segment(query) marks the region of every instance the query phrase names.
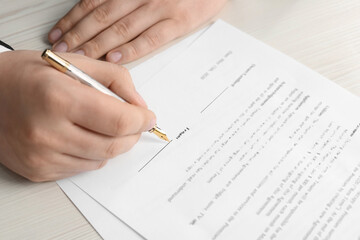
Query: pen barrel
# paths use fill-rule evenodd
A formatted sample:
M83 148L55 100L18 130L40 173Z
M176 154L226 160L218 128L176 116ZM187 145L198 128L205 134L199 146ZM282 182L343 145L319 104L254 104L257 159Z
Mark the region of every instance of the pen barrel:
M96 89L103 93L116 98L124 102L124 100L118 96L105 86L94 79L79 69L73 65L70 65L67 70L66 73L66 74L75 79L86 85L87 85Z

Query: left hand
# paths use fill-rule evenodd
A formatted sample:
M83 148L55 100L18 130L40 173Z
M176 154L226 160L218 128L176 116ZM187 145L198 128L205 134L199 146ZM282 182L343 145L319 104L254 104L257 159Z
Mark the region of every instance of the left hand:
M115 63L126 63L137 59L158 48L168 42L191 31L215 15L222 7L226 2L226 0L80 0L53 28L49 34L49 41L54 44L53 49L60 52L74 52L94 58L98 58L106 54L106 60Z

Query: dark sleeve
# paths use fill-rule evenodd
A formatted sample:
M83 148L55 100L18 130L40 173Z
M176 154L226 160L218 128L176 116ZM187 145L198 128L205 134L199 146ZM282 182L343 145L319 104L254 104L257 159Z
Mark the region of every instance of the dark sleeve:
M7 44L0 40L0 45L1 45L11 50L14 50L11 46Z

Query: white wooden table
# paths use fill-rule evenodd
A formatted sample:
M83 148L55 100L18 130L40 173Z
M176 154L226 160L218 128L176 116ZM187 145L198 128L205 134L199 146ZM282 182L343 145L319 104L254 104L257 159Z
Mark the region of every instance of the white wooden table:
M292 57L351 91L360 96L360 0L230 0L222 12L217 16L231 23L244 31ZM100 239L98 235L55 183L32 183L0 166L0 239ZM0 0L0 39L10 44L17 49L35 49L42 50L47 47L46 36L50 27L78 1L75 0ZM147 59L145 58L127 66L131 67ZM164 49L173 43L159 50Z

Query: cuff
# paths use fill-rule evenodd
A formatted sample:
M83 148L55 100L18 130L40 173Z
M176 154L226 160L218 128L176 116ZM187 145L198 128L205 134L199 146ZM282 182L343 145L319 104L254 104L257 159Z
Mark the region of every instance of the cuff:
M14 50L12 47L1 41L0 42L0 52L2 52Z

